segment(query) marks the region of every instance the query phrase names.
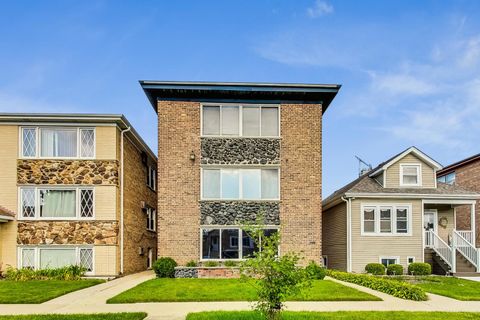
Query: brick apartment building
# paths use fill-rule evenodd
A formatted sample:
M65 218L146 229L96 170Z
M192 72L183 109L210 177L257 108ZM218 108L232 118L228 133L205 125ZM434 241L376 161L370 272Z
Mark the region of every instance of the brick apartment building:
M280 253L291 251L302 252L305 259L321 262L322 216L322 116L340 89L340 85L180 82L142 81L140 83L158 116L158 255L172 257L180 264L190 261L224 260L228 259L239 260L247 257L259 248L241 228L242 223L255 221L259 214L263 216L267 234L281 230Z

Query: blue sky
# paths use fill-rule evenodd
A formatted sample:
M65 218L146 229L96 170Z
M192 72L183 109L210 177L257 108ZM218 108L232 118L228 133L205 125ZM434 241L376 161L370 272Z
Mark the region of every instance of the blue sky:
M152 148L156 151L156 124L155 115L137 82L141 79L171 80L337 83L344 85L324 117L323 152L324 196L357 177L356 154L373 165L414 144L444 165L480 152L480 1L319 1L313 0L279 1L64 1L0 1L0 112L92 112L125 114Z

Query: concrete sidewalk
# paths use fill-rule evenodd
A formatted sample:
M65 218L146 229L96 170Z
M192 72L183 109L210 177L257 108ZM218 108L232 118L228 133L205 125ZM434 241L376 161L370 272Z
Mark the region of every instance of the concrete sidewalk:
M246 302L184 302L162 303L114 304L106 304L106 300L144 281L154 278L154 274L150 272L143 272L114 280L110 282L74 292L38 305L0 305L0 314L46 314L57 313L61 314L76 313L144 312L148 313L147 319L167 320L165 319L183 320L188 313L194 312L222 310L226 311L243 310L250 310L250 304ZM474 312L480 312L480 301L471 302L454 300L446 297L429 294L429 301L419 302L409 301L397 298L366 288L357 285L329 279L345 285L380 297L384 301L371 301L313 302L290 302L286 304L287 310L294 311L444 311L451 312L455 311Z

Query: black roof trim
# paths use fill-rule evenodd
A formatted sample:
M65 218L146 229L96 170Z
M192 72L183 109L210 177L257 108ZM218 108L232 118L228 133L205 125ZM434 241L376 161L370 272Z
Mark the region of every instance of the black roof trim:
M453 172L455 169L480 159L480 153L472 156L446 166L440 170L437 171L437 176L439 176L447 174Z

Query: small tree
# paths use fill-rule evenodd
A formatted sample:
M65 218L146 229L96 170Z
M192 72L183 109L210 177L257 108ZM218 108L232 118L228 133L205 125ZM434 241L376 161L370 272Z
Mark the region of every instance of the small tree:
M301 259L299 254L291 252L278 256L278 246L280 242L280 237L278 232L268 236L264 236L264 229L260 226L246 226L244 229L259 247L258 251L254 253L252 258L241 263L242 278L253 282L257 290L257 297L258 301L254 304L254 309L259 312L269 320L274 320L279 319L286 300L289 296L300 293L302 289L311 285L311 282L304 268L297 265Z

